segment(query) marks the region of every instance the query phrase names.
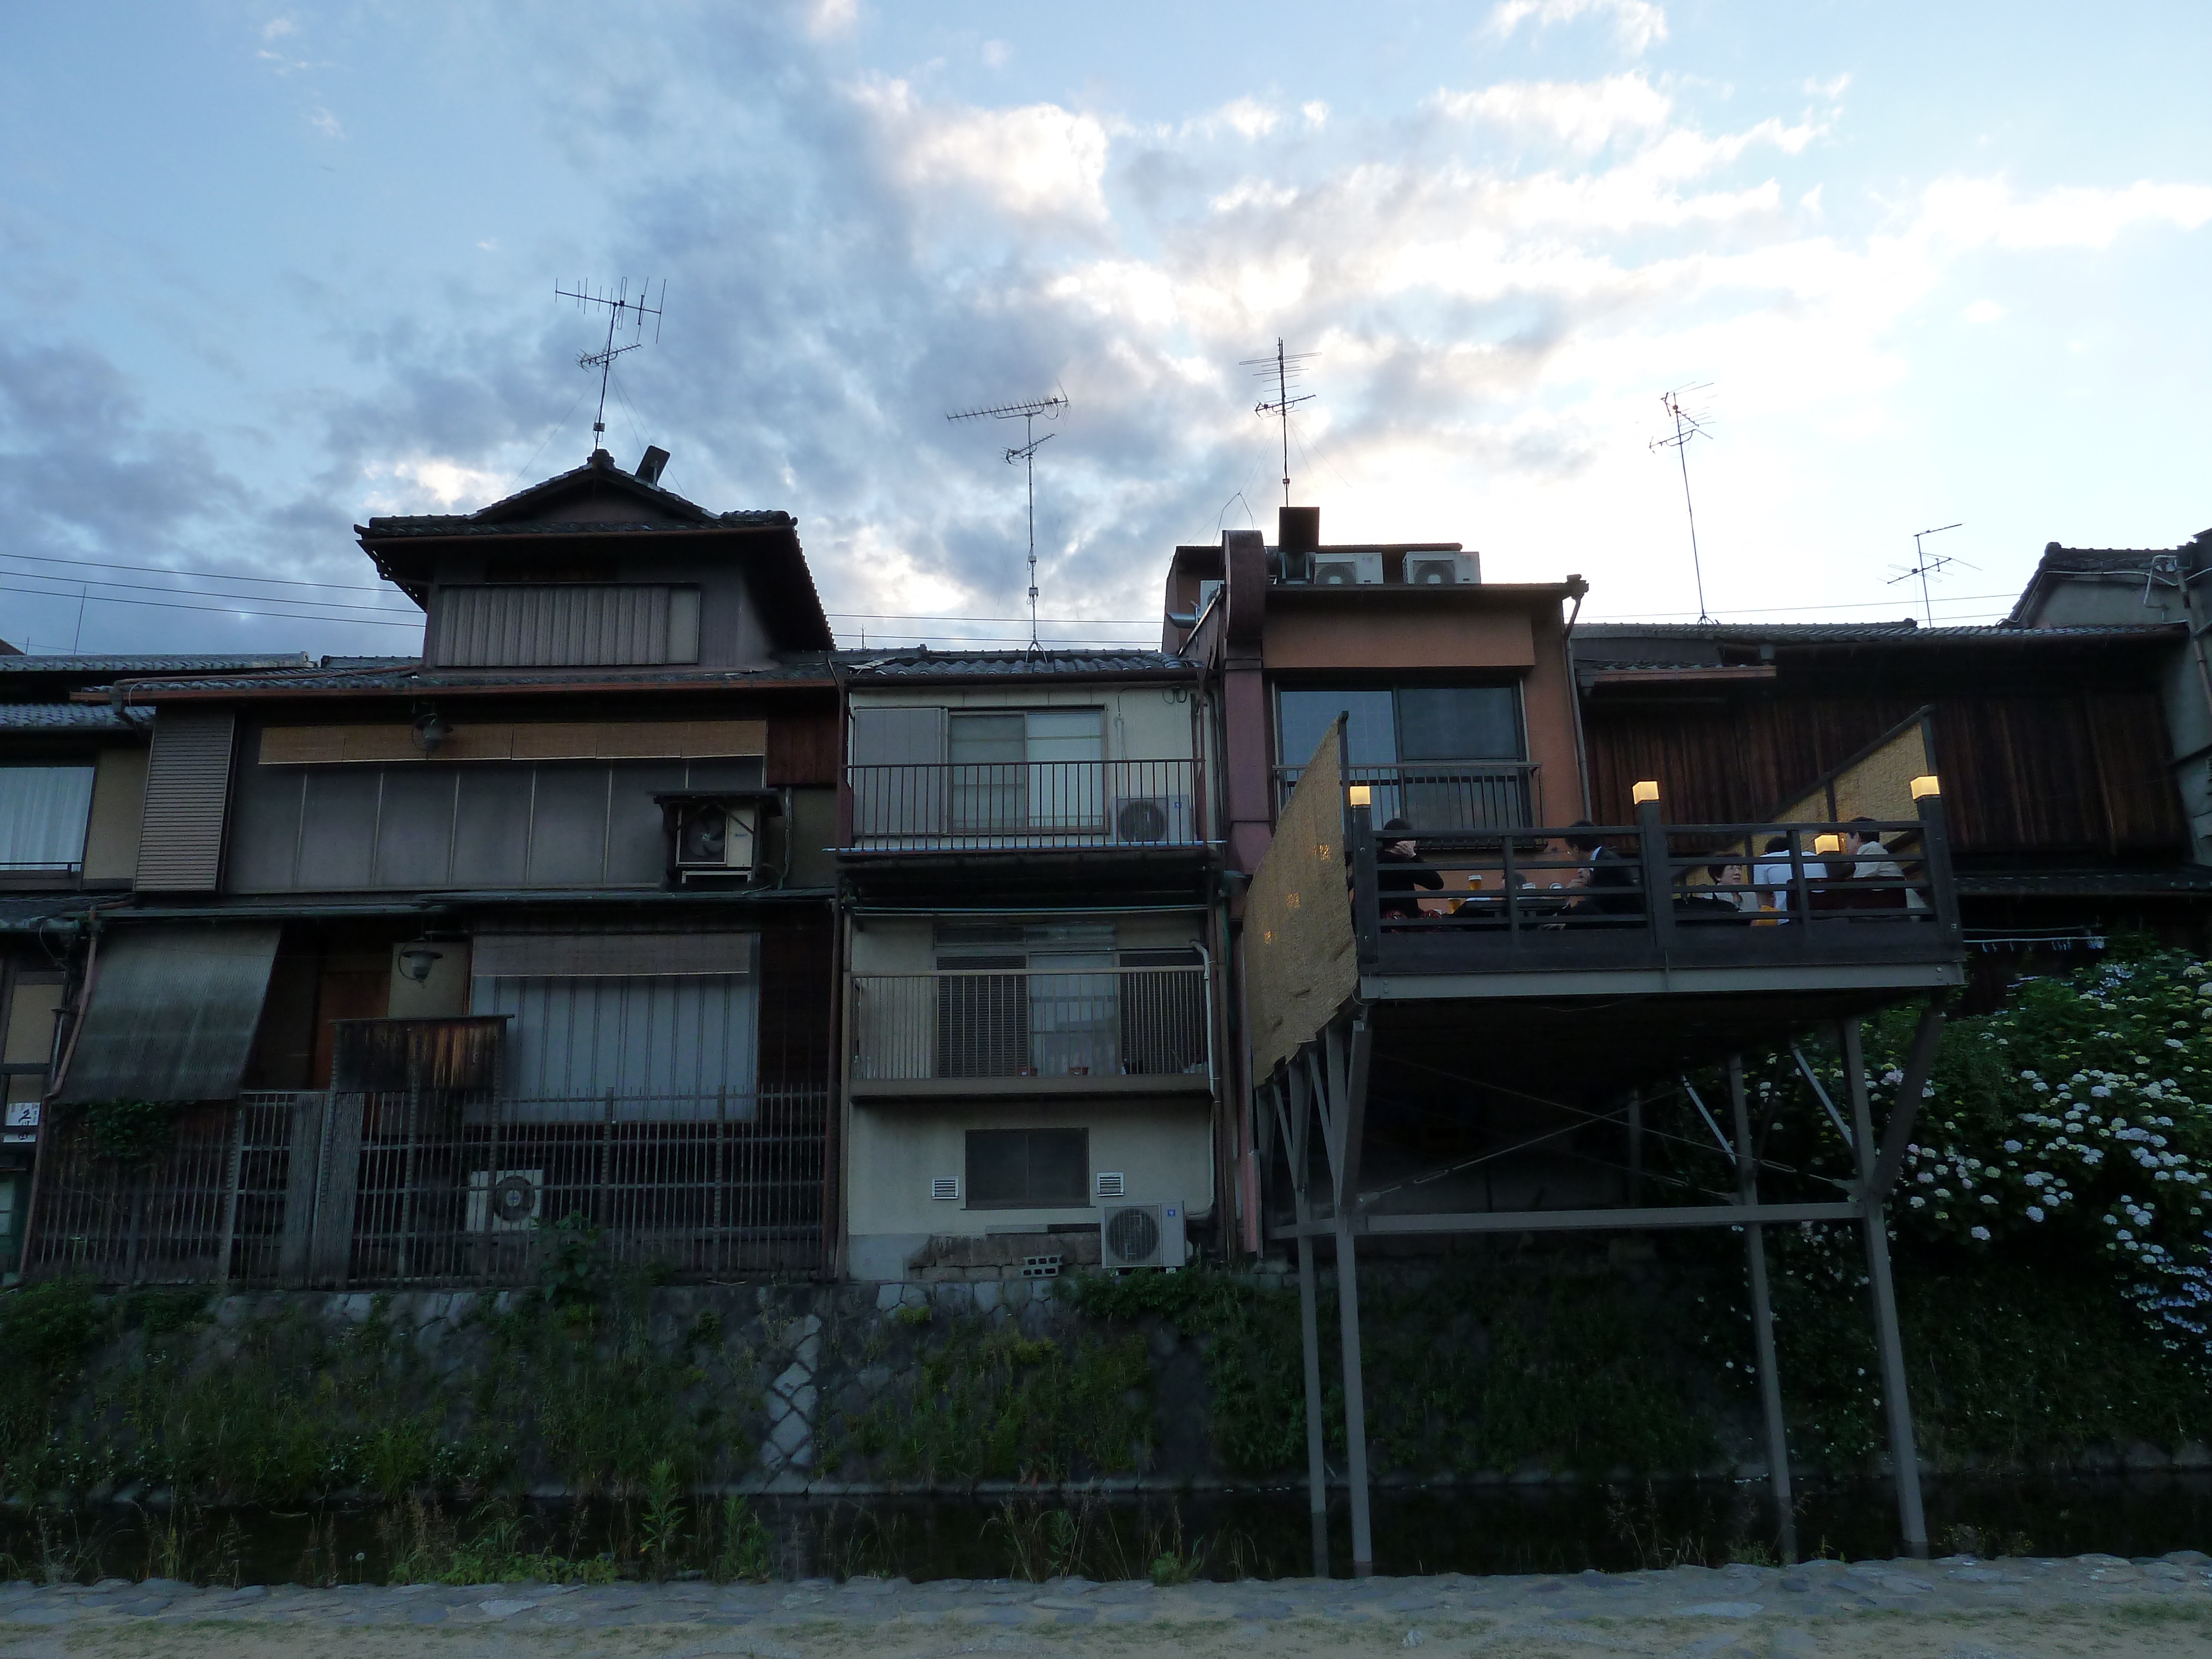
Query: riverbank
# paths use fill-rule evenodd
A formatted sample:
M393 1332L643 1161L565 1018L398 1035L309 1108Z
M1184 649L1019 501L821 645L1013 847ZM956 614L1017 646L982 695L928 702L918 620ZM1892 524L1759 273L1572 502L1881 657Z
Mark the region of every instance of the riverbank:
M1747 1565L1563 1577L1301 1579L1216 1584L876 1579L720 1586L702 1582L567 1587L538 1583L199 1589L167 1581L0 1589L0 1652L11 1659L137 1655L281 1659L336 1652L389 1659L471 1655L590 1654L612 1659L752 1654L759 1659L836 1659L863 1653L929 1659L983 1651L1151 1656L1379 1654L1428 1646L1437 1654L1692 1656L1698 1659L1984 1659L2063 1653L2145 1659L2203 1653L2212 1641L2212 1559L2194 1551L2131 1562L2117 1558L1822 1561L1783 1570Z

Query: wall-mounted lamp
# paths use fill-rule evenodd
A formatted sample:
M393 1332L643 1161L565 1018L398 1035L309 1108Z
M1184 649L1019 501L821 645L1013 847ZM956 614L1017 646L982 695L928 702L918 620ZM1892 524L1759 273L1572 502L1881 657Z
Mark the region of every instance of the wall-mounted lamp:
M437 962L442 959L445 952L427 940L417 940L403 946L397 954L400 970L406 978L418 984L426 982Z
M415 742L427 757L432 757L451 736L453 728L440 714L433 711L417 717L412 723L411 731Z
M1839 854L1843 852L1842 836L1838 834L1831 833L1816 836L1813 850L1817 855Z
M1633 803L1638 805L1657 803L1660 799L1660 787L1657 781L1642 781L1632 783L1632 796Z
M1939 776L1931 774L1914 777L1910 783L1911 796L1916 801L1933 798L1940 798L1942 792Z
M1354 807L1371 807L1371 787L1365 784L1354 784L1348 787L1347 793L1348 804Z

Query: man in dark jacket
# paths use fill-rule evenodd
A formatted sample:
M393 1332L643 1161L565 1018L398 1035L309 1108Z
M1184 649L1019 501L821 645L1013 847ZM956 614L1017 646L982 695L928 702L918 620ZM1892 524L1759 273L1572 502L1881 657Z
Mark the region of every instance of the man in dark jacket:
M1423 915L1419 901L1411 896L1417 890L1438 890L1443 885L1441 873L1432 869L1402 867L1420 863L1411 823L1401 817L1393 817L1379 830L1376 854L1380 917L1386 919L1413 919Z

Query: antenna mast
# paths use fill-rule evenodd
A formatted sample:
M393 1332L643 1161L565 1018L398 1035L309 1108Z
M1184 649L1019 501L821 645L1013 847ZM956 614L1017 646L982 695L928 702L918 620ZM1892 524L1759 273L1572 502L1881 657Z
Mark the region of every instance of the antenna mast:
M1887 585L1917 578L1923 592L1924 617L1928 626L1933 626L1932 605L1928 583L1929 575L1938 574L1950 563L1958 562L1971 569L1976 568L1966 562L1949 556L1925 556L1921 546L1924 537L1963 526L1963 521L1914 532L1916 555L1914 566L1890 580Z
M1711 389L1711 382L1671 390L1662 394L1662 403L1674 425L1672 435L1651 440L1646 448L1654 452L1663 447L1674 447L1680 459L1692 558L1693 574L1699 605L1698 620L1701 624L1713 621L1707 610L1702 583L1701 562L1695 530L1694 513L1686 465L1686 448L1691 441L1700 436L1710 437L1705 421L1691 412L1681 401L1687 395Z
M1283 472L1284 506L1291 505L1291 483L1287 449L1289 411L1296 405L1312 399L1314 394L1305 393L1294 397L1288 392L1289 385L1304 373L1303 365L1318 355L1315 353L1285 354L1285 342L1279 337L1275 353L1270 357L1243 361L1239 365L1254 368L1263 381L1271 378L1275 381L1276 397L1271 401L1264 399L1254 406L1255 415L1276 418L1280 424Z
M580 283L576 290L556 289L556 297L574 300L582 310L595 306L607 308L608 324L605 344L599 352L580 355L579 368L599 369L602 381L596 418L593 424L594 450L604 447L605 411L611 368L617 357L642 345L643 322L648 315L654 319L656 344L659 339L661 305L665 303L665 283L663 279L659 304L646 304L651 283L642 284L637 300L629 299L627 279L623 279L616 290L594 294L587 284ZM614 343L617 330L626 323L633 328L633 342L617 348Z
M1071 404L1062 391L1042 398L946 413L947 422L959 422L988 417L998 419L1022 418L1024 422L1024 444L1003 452L1006 463L1024 465L1026 471L1029 540L1027 597L1031 615L1030 650L1041 650L1038 635L1034 476L1034 459L1038 450L1054 434L1040 438L1034 434L1034 420L1039 416L1056 420Z

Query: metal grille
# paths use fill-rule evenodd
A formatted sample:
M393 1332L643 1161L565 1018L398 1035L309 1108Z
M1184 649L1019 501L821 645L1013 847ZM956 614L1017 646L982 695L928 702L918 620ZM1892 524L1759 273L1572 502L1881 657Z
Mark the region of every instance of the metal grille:
M272 1093L245 1095L235 1104L191 1108L179 1115L167 1148L143 1166L103 1157L89 1110L57 1109L25 1262L27 1273L84 1273L113 1284L274 1279L283 1226L294 1113L301 1106L319 1109L319 1094Z
M997 763L855 765L848 769L854 848L870 850L975 850L1194 846L1203 840L1191 761L1013 761Z
M385 1095L362 1096L361 1157L347 1275L356 1283L502 1282L528 1276L546 1245L548 1230L571 1218L594 1229L612 1261L654 1263L681 1276L816 1272L820 1265L827 1091L724 1092L708 1097L619 1095L556 1100Z
M914 975L854 975L854 1076L863 1080L917 1080L934 1078L1210 1074L1212 1060L1206 1010L1206 968L1200 965L1041 974L964 969Z
M56 1118L26 1264L32 1275L82 1271L106 1283L500 1284L528 1279L544 1256L550 1227L571 1216L593 1229L611 1261L655 1263L680 1276L817 1273L824 1259L822 1224L828 1096L826 1091L538 1100L427 1090L410 1093L267 1093L183 1113L167 1151L143 1169L101 1156L86 1111Z

